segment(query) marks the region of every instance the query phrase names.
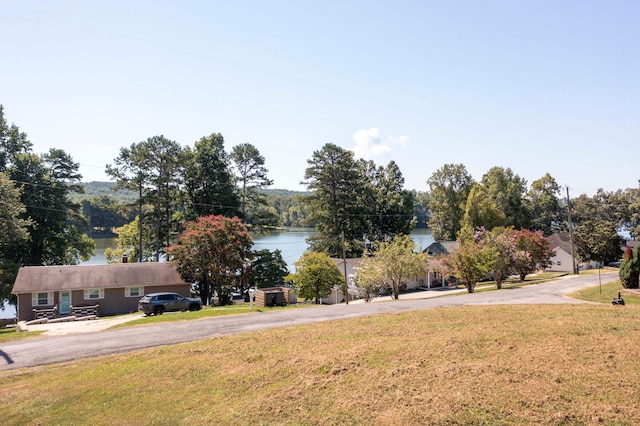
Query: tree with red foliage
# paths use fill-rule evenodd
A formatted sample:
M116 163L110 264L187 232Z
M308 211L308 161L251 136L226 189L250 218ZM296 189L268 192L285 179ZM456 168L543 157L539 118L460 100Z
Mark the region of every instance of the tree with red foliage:
M549 243L544 237L542 231L533 232L529 230L524 229L514 231L516 251L514 255L514 260L513 269L519 276L521 281L524 281L526 275L531 273L539 269L544 269L550 264L550 260L554 253L549 247Z
M205 305L210 305L212 293L212 285L219 298L219 303L224 304L223 296L230 294L232 280L242 269L246 261L250 259L253 242L246 228L237 217L230 218L219 215L202 216L196 221L186 223L184 231L180 234L178 242L167 248L167 252L184 280L196 284L200 297Z

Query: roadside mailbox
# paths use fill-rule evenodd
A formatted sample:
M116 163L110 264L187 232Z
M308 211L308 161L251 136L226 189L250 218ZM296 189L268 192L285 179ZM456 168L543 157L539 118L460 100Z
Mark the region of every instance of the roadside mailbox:
M255 288L250 288L249 290L249 294L250 310L252 310L253 306L253 301L254 303L256 290Z

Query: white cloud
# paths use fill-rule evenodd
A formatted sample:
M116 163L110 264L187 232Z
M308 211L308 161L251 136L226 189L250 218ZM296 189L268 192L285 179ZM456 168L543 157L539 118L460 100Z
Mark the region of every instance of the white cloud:
M389 141L395 144L402 146L406 146L410 139L408 136L399 136L395 137L393 136L389 136Z
M384 144L381 140L381 133L379 129L374 127L367 130L363 129L358 131L353 134L353 138L355 142L355 146L353 149L355 156L359 158L363 158L367 160L382 156L392 151L392 147L389 145L396 145L405 146L409 140L409 137L403 136L393 137L389 136Z

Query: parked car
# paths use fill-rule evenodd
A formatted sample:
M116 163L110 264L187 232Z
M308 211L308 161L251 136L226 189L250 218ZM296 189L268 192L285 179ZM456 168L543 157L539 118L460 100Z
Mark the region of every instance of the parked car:
M157 293L148 294L141 298L138 303L138 310L142 312L146 315L160 315L165 312L178 311L196 311L202 308L201 300L196 298L187 298L175 293L165 292Z

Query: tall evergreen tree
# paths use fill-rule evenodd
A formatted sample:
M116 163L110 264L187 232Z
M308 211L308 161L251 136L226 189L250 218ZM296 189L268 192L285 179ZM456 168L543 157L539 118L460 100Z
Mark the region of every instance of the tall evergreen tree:
M348 255L357 255L362 253L362 240L366 231L364 220L364 207L361 201L366 189L366 180L358 168L352 152L330 143L323 146L321 150L314 152L311 159L307 160L308 166L305 172L305 179L303 183L314 193L306 199L309 203L311 213L310 218L316 225L318 237L310 242L314 251L323 251L334 257L342 257L342 238L346 242Z
M27 211L20 198L20 191L13 184L5 172L0 172L0 215L0 229L5 231L0 233L0 301L10 299L12 286L18 266L15 260L10 258L8 250L11 245L24 243L27 239L28 235L26 227L30 224L30 220L25 220L23 215Z
M186 152L187 158L187 166L185 172L185 188L188 201L187 210L188 218L193 220L206 215L223 215L227 217L233 217L241 214L240 210L241 202L236 190L227 155L224 149L224 140L222 134L214 133L206 137L203 137L194 144L193 150L187 148Z
M358 164L367 178L367 188L364 192L369 194L362 203L367 206L365 213L367 239L381 241L392 240L396 235L409 234L414 225L414 197L412 193L404 188L404 178L397 164L391 160L386 167L376 166L373 162L361 160Z
M143 228L145 224L144 205L145 202L144 197L150 188L149 179L149 167L147 163L148 160L143 143L133 143L129 148L125 147L121 148L118 156L114 160L114 165L106 165L106 174L112 177L116 180L116 185L113 190L125 188L134 191L138 194L138 237L139 246L137 251L139 263L143 261L142 256L143 250L142 243Z
M152 188L147 197L153 206L153 217L155 225L155 261L159 261L163 249L172 243L172 230L177 235L178 230L171 225L174 214L178 207L176 202L181 184L183 172L185 154L181 146L176 142L168 139L163 136L153 136L142 142L143 153L147 156L146 164L147 164L148 181Z
M0 171L5 172L11 182L20 191L20 203L26 207L18 219L28 221L26 228L29 238L25 241L15 240L4 247L4 263L17 271L17 267L27 265L42 265L75 264L91 255L94 247L93 241L84 234L87 222L81 212L80 204L73 203L70 199L71 194L84 192L80 184L81 176L78 172L79 165L73 162L72 158L62 150L52 148L47 154L39 155L32 152L32 144L28 139L26 134L13 124L9 126L4 116L4 109L0 105Z
M247 223L247 203L261 204L266 206L266 196L258 190L271 186L274 182L267 177L268 171L265 166L265 159L256 147L249 143L245 143L234 147L230 155L236 173L235 178L238 184L240 193L242 217L244 223Z

